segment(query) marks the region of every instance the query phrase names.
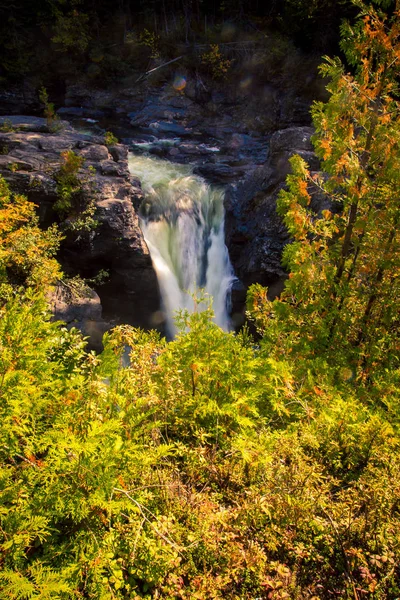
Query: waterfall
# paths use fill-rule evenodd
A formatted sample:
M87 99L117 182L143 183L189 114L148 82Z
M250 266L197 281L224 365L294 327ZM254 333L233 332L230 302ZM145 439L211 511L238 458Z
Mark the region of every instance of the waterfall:
M208 185L201 177L194 175L190 166L176 164L152 157L131 155L129 161L130 172L140 178L145 196L141 211L141 227L158 277L165 316L167 332L172 338L175 334L174 313L180 309L193 310L193 301L191 294L202 288L212 298L216 324L226 330L230 328L228 311L229 293L234 276L224 239L224 220L223 191L217 187Z

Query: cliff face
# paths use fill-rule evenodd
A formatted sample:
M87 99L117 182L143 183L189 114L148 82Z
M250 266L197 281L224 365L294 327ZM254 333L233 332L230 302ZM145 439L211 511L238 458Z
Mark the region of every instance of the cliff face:
M276 81L267 86L255 88L253 95L239 85L206 87L199 82L188 81L184 91L178 95L168 82L157 89L148 88L147 93L128 96L123 93L117 101L120 123L124 123L122 130L129 144L147 144L148 151L171 161L192 164L194 171L212 183L226 186L226 242L235 272L243 285L235 287L235 296L243 307L244 290L252 283L258 282L269 286L271 297L279 293L286 275L281 265L282 249L289 239L285 227L276 213L276 199L289 171L289 157L298 152L310 165L311 169L319 169L310 140L312 133L309 110L311 101L309 92L296 96L287 81L284 86ZM113 92L90 95L84 87L74 86L67 91L66 106L60 113L72 116L80 114L89 117L92 111L109 111L115 96Z
M50 131L44 118L11 116L0 118L0 150L0 173L9 183L12 190L24 194L38 205L39 216L44 226L56 221L65 235L59 257L66 274L92 278L101 270L109 271L109 276L105 284L97 288L103 310L103 319L149 327L153 325L153 315L159 308L159 293L157 280L148 250L141 231L136 210L142 199L142 192L138 180L131 177L128 168L128 149L120 143L108 148L104 143L104 139L77 133L67 122L57 122L57 131ZM84 160L77 176L81 184L82 204L94 203L96 226L87 230L77 227L78 214L59 214L54 207L58 197L57 175L62 163L62 153L70 149ZM98 308L94 319L99 319Z
M0 170L15 189L22 191L38 204L43 224L59 219L53 209L57 194L54 174L60 166L60 154L70 148L85 159L81 175L88 194L95 188L96 217L101 225L86 235L75 235L68 230L68 218L60 225L67 230L60 258L66 271L92 278L101 268L110 271L110 278L98 291L106 318L148 327L153 326L160 299L157 281L139 225L136 210L143 199L139 181L129 176L127 165L127 147L145 150L171 161L193 165L194 171L210 182L226 188L226 242L235 272L240 281L234 286L233 311L239 313L243 310L246 287L255 282L268 285L271 297L279 293L286 275L281 265L282 249L289 239L286 230L276 211L276 199L289 170L289 157L296 152L308 161L312 169L319 169L310 140L310 92L297 96L287 83L283 86L277 81L255 89L254 95L240 85L206 87L202 82L188 80L184 91L177 92L169 82L153 87L149 84L130 89L98 90L75 84L67 88L64 107L59 110L59 115L86 127L88 122L97 123L97 130L111 127L126 144L107 148L103 138L80 134L63 121L63 131L49 133L44 119L9 117L15 130L0 134Z
M312 127L291 127L274 133L270 140L267 161L238 183L228 186L225 198L226 220L226 242L235 271L246 287L253 283L260 283L269 287L270 296L274 296L280 291L286 275L281 265L281 256L284 245L289 241L288 233L276 211L276 200L279 192L283 187L290 167L288 158L296 153L303 157L309 164L312 169L318 169L318 162L314 154L310 138L313 133Z

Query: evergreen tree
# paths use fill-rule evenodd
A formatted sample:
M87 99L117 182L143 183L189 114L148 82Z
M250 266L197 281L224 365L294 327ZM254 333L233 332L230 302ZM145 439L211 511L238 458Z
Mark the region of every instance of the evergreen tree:
M268 303L261 289L253 289L251 301L261 326L267 333L286 340L284 347L296 347L304 353L327 353L332 359L359 370L359 375L363 377L375 368L397 364L399 327L398 308L400 257L398 225L400 217L399 195L400 189L400 140L398 86L400 55L400 14L398 9L390 20L373 8L358 3L362 8L361 17L354 28L347 24L342 27L342 46L355 73L348 74L339 59L328 60L321 68L322 74L331 80L328 89L331 95L327 103L315 103L312 111L316 132L314 139L316 152L321 161L321 173L310 173L304 161L297 157L291 159L293 172L288 178L288 189L280 193L278 208L293 239L284 252L284 262L291 274L280 300ZM314 196L323 197L330 207L317 214L313 209Z

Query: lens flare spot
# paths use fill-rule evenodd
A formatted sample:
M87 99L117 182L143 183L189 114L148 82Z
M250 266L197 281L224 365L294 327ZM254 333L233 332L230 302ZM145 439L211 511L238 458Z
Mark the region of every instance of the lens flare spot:
M253 79L251 76L248 76L246 77L240 81L240 87L242 90L246 90L247 89L251 86Z
M174 79L173 84L174 89L178 91L182 91L185 89L187 82L185 77L181 75L176 75Z

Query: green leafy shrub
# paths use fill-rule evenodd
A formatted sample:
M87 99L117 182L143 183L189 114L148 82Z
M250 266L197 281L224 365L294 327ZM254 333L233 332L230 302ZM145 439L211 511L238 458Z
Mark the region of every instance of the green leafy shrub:
M211 44L209 52L203 54L201 58L201 62L210 74L214 80L222 80L226 78L230 68L232 64L231 60L223 58L218 44Z
M160 40L159 36L155 33L146 28L139 34L139 44L149 49L151 58L156 59L160 57Z
M118 139L112 132L108 131L107 131L104 136L104 141L107 146L111 146L116 144L118 143Z
M44 105L44 115L46 119L48 128L50 132L55 132L61 130L61 123L59 122L59 118L55 111L54 103L49 102L49 99L47 91L45 87L42 87L39 91L39 98L40 102Z
M0 126L0 131L6 133L14 131L14 127L12 121L9 119L3 119Z
M54 175L57 185L58 198L54 205L54 209L59 213L61 217L68 217L62 225L65 229L80 235L87 233L95 229L98 225L98 221L95 217L96 211L96 191L93 179L94 169L88 168L89 176L79 172L84 162L84 158L70 150L61 153L61 165L58 171Z
M54 206L55 210L62 214L67 214L73 207L74 202L82 192L82 183L78 176L79 171L82 166L84 161L83 157L79 156L71 150L61 153L61 165L55 176L57 187L58 199Z
M0 598L19 598L33 589L42 595L118 598L253 599L267 592L277 598L325 598L333 591L343 598L353 598L355 588L382 600L398 596L397 566L400 555L400 516L396 508L399 501L399 437L392 425L354 397L351 385L336 390L322 378L297 381L282 374L278 364L267 362L264 352L241 344L241 338L221 331L211 322L211 311L180 316L182 330L175 341L167 344L156 334L121 326L105 336L102 355L86 354L81 336L48 322L41 299L29 294L3 307L0 332L2 382L0 412L3 424L0 440L1 473L0 550L2 565ZM284 412L273 403L277 387L286 398ZM130 364L124 367L126 347L130 348Z
M8 296L10 288L25 285L43 289L52 284L61 275L59 266L54 257L62 238L55 225L43 232L39 227L39 223L34 204L30 202L23 196L11 193L5 180L0 177L0 282L3 296Z

